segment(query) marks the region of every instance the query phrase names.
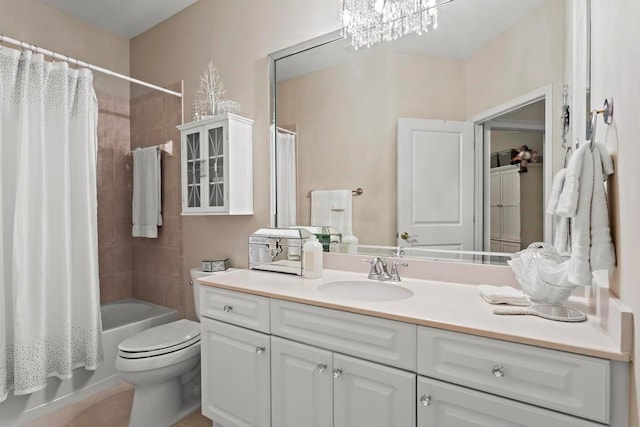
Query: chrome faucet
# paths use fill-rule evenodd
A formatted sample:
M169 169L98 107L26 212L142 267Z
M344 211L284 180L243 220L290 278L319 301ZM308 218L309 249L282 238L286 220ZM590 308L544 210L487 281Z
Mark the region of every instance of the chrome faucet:
M371 264L371 268L368 277L368 279L383 281L387 281L400 282L401 280L398 271L398 266L408 266L408 263L398 263L394 260L392 262L391 269L389 272L387 262L385 257L374 256L371 260L362 260L363 262L367 262Z

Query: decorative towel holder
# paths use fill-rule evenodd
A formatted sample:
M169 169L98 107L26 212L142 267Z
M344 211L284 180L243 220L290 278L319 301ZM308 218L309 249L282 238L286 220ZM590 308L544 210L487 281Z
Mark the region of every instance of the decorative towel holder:
M168 140L168 141L162 144L160 144L156 146L160 151L165 153L169 156L173 156L173 142L172 140ZM148 148L146 147L139 147L135 150L142 148ZM130 152L129 155L133 154L134 153Z
M353 190L352 191L352 195L355 196L359 196L363 194L364 192L362 188L358 187L357 189ZM307 192L307 197L311 197L311 192L316 190L311 190Z
M587 135L587 140L590 144L590 148L593 149L593 146L596 134L597 120L598 114L602 114L605 124L609 125L612 123L614 110L613 100L612 98L604 101L603 109L597 110L592 110L590 114L591 116L590 124Z

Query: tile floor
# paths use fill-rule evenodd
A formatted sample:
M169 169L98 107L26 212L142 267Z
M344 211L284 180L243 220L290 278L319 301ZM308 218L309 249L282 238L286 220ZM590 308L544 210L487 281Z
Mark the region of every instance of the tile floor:
M133 399L133 387L127 383L123 382L111 388L97 392L82 400L66 406L23 425L23 427L128 427L129 417ZM171 427L212 427L212 422L196 411Z

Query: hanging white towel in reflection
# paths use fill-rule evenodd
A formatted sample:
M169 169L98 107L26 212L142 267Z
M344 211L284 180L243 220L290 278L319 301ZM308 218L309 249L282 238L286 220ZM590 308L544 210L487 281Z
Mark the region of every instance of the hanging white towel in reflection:
M341 232L343 237L352 235L352 190L316 190L311 192L311 226L330 226Z
M157 226L162 225L161 204L161 156L160 151L157 146L145 148L133 150L133 189L132 212L132 236L136 237L157 238L158 234Z

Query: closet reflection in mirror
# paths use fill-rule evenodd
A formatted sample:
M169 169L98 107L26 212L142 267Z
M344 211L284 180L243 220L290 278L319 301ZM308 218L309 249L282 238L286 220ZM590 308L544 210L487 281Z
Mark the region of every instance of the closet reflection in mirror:
M557 164L552 159L561 159L560 136L560 118L562 89L565 76L565 2L561 0L493 0L487 1L457 0L439 9L439 28L422 36L407 36L393 42L355 51L346 38L328 36L276 53L272 81L275 91L275 179L275 226L311 224L311 190L364 189L364 194L352 198L352 231L362 245L512 252L532 242L550 238L550 228L543 213L545 193ZM537 162L528 161L527 172L518 174L521 165L506 165L523 145L536 152ZM518 176L510 181L497 174Z

